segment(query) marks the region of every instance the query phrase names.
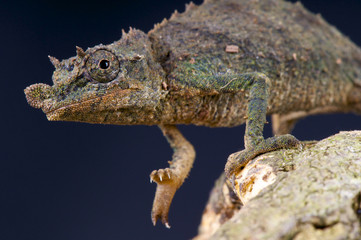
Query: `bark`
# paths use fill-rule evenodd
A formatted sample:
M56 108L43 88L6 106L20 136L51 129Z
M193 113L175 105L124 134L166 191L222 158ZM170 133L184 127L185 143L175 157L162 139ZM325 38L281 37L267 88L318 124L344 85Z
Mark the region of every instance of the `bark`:
M219 240L247 239L268 240L293 239L298 240L305 239L309 240L318 239L361 239L361 210L360 206L361 196L361 131L354 131L340 133L318 142L308 143L301 149L279 150L262 155L252 160L242 172L236 176L236 188L239 195L234 194L231 188L231 184L222 176L218 179L205 210L196 240L214 239Z

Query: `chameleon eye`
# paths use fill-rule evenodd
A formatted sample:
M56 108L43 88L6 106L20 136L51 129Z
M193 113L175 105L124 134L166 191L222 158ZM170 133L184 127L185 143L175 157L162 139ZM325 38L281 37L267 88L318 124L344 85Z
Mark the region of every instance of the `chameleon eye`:
M91 78L96 81L102 83L106 83L111 81L115 79L117 76L120 69L119 62L116 56L112 53L106 50L98 50L96 51L90 55L86 63L86 67L89 73Z
M99 67L104 70L109 68L110 64L110 62L108 60L104 59L99 62Z

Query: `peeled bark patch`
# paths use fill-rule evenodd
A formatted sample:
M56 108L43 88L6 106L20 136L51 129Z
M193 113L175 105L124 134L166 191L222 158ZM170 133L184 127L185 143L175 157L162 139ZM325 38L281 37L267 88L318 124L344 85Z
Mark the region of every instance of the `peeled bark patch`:
M267 165L273 168L276 178L273 184L266 186L257 196L250 198L240 210L235 209L233 217L219 226L213 235L207 234L211 229L204 225L207 211L203 218L198 239L268 239L309 239L361 239L360 219L361 213L360 207L361 195L361 130L351 132L342 132L321 141L303 150L281 150L262 155L254 160L258 164ZM219 191L213 191L212 195L219 194ZM214 199L218 196L210 196ZM208 209L213 208L207 205Z

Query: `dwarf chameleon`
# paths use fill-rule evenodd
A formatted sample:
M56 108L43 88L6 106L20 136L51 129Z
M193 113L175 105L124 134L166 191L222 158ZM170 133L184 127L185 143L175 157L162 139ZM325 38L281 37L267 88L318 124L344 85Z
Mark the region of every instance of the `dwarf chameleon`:
M206 0L202 5L188 4L184 13L175 12L170 19L164 20L147 33L131 28L128 33L123 32L122 39L108 45L98 45L85 51L77 46L77 56L60 61L53 57L49 57L55 68L52 78L54 85L34 84L25 89L27 101L32 107L41 108L50 121L70 121L105 124L132 125L158 125L175 152L168 168L152 171L150 179L158 184L152 210L152 220L154 224L160 219L169 228L168 213L173 196L188 175L195 157L193 146L185 139L177 128L176 124L192 124L213 127L231 127L246 123L245 148L237 158L227 161L225 169L226 175L229 180L257 155L280 148L289 148L299 145L299 141L289 133L298 119L313 114L337 112L352 112L361 113L361 50L334 27L330 26L321 16L310 13L299 3L294 4L281 0ZM272 116L273 130L276 136L264 140L263 131L267 113Z

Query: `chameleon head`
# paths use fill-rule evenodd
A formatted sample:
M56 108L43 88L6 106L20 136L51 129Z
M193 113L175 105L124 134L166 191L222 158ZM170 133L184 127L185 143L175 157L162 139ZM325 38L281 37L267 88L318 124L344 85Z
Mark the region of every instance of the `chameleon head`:
M98 45L85 51L77 46L77 56L61 61L49 56L50 60L56 69L53 74L53 87L42 83L29 86L24 90L28 102L32 107L41 108L50 121L75 121L95 123L130 124L143 124L152 122L150 118L154 119L158 105L166 93L162 86L164 75L162 68L154 59L151 48L151 44L146 34L138 30L131 29L128 33L124 33L120 40L108 45Z

